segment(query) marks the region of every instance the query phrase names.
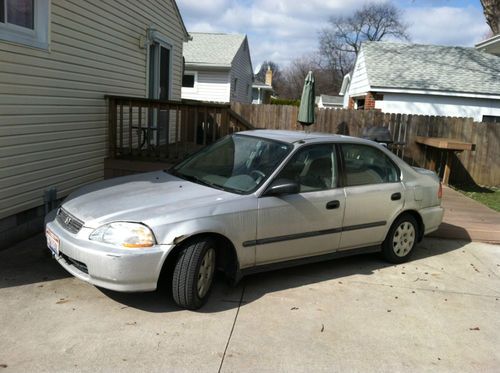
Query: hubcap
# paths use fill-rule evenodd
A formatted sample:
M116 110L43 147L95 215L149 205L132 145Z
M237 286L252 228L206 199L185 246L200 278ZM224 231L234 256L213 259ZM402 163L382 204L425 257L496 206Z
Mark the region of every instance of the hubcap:
M197 285L198 295L201 299L205 296L209 289L211 284L215 268L215 251L212 247L206 251L206 252L203 258L199 269Z
M400 257L404 257L409 253L412 248L415 241L415 229L412 223L406 221L400 224L395 231L393 237L393 250L396 255Z

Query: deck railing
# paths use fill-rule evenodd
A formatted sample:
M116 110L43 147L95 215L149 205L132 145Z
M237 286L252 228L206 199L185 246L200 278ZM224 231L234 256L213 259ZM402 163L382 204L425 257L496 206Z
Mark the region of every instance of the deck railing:
M154 160L170 162L180 160L204 146L211 143L228 134L244 130L253 129L251 124L232 110L229 105L202 102L153 100L145 98L118 96L106 96L108 103L108 114L109 154L110 158L121 159Z

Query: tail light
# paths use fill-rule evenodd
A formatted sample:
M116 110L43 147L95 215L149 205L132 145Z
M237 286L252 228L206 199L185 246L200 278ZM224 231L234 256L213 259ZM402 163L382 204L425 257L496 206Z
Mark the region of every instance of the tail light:
M443 191L442 187L442 183L440 182L439 181L438 195L437 193L438 199L441 199L442 197Z

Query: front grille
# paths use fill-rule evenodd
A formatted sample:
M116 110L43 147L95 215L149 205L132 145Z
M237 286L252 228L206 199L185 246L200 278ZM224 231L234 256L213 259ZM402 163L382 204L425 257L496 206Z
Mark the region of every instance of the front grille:
M67 230L73 233L78 233L81 228L82 228L84 224L83 221L82 221L70 214L62 208L60 208L57 213L57 214L56 218L60 225L66 229Z
M86 265L86 264L69 257L63 253L60 254L63 258L68 264L72 265L82 272L83 272L86 274L88 274L88 269Z

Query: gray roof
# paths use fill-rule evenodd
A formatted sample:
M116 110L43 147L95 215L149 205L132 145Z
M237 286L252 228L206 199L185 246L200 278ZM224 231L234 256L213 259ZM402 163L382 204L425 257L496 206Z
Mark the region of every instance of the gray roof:
M407 44L384 42L367 42L362 45L362 49L365 59L370 87L425 90L500 95L500 57L479 51L473 48L429 45Z
M192 40L183 44L183 54L186 65L214 66L215 67L230 67L236 54L246 37L245 35L235 34L211 33L201 33L191 32Z
M342 105L343 103L343 97L341 96L335 96L321 94L322 103L324 104L337 105Z

